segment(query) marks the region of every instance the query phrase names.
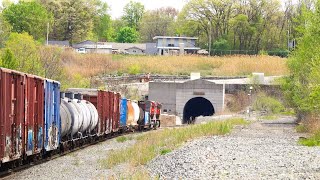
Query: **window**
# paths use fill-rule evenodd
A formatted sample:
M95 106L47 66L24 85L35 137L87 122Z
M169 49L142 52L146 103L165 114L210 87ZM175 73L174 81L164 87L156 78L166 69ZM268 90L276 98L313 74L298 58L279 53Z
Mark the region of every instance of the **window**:
M174 44L168 44L168 47L174 47Z

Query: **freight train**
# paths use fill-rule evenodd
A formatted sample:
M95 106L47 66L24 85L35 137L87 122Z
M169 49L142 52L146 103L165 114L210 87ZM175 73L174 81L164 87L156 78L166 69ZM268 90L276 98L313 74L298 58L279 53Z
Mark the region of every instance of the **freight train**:
M141 101L135 101L121 97L120 93L93 89L69 89L65 92L60 92L60 83L56 81L4 68L0 68L0 170L2 171L50 157L54 155L58 155L83 146L104 140L118 134L124 133L130 131L155 129L160 126L161 103L147 100Z

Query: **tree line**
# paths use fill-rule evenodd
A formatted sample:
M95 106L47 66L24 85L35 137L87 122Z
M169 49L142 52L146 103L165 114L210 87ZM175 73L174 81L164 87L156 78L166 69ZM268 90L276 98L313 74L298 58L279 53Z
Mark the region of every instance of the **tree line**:
M49 40L68 40L71 44L85 40L117 42L152 42L154 36L193 36L199 38L197 45L202 48L211 48L217 50L248 50L257 52L261 51L282 50L288 49L288 43L299 37L299 27L304 26L304 22L302 16L302 11L312 11L315 4L314 0L300 0L296 3L292 3L292 0L288 0L285 2L278 0L189 0L180 12L177 9L169 7L152 10L146 10L142 3L131 1L124 6L122 18L112 19L110 15L110 7L107 3L100 0L36 0L20 1L14 4L9 0L5 0L2 5L0 17L0 46L4 47L4 42L9 36L10 32L22 33L25 32L32 36L36 41L44 42L49 29Z

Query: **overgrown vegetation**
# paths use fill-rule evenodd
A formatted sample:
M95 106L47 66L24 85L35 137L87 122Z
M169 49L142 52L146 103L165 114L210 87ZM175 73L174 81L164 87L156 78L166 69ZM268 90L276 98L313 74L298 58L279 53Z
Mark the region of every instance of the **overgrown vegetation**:
M278 114L285 111L285 107L283 106L282 102L277 99L273 97L267 96L267 95L263 93L259 93L254 103L253 104L253 109L256 111L260 111L265 112L268 114Z
M299 143L306 146L320 146L320 116L315 114L310 114L306 116L304 121L301 122L299 126L296 127L297 132L304 133L311 133L311 136L307 138L299 140Z
M294 108L298 115L299 120L305 128L303 129L315 135L311 137L300 141L301 144L309 146L315 145L319 145L320 137L319 133L320 131L320 107L319 109L320 99L320 48L320 31L319 27L320 19L320 1L316 1L313 11L309 11L305 8L301 10L302 15L298 19L304 21L305 23L297 28L301 37L297 39L298 43L298 47L289 58L288 65L290 72L290 76L288 76L283 84L284 94L289 105Z
M100 161L101 165L106 168L110 168L116 165L123 163L128 163L134 166L144 165L151 160L157 156L160 155L166 154L180 146L187 141L196 138L204 136L221 135L229 133L234 125L244 125L248 123L243 119L231 119L221 122L211 122L206 124L196 125L181 128L169 129L165 129L161 131L155 131L147 133L136 138L137 141L135 145L126 149L111 152L106 159Z
M299 141L299 143L302 145L311 147L312 146L320 146L320 132L315 133L313 136L309 137L311 138L301 139Z
M244 91L240 91L235 94L227 94L225 100L227 109L231 112L239 112L245 110L245 108L249 106L250 104L250 100L248 94Z
M129 140L132 140L134 138L131 136L119 136L121 137L117 137L116 140L117 142L122 143Z

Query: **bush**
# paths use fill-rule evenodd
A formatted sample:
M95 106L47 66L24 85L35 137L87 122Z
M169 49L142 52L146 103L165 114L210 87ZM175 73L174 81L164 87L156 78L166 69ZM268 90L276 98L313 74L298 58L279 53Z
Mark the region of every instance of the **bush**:
M121 137L117 137L116 140L118 142L122 142L120 143L127 141L128 140L127 137L123 136L119 136Z
M132 75L136 75L140 73L141 73L141 69L139 65L137 64L133 64L135 65L130 66L128 70L128 73Z
M281 102L275 98L264 95L260 95L255 101L253 104L253 109L257 111L265 111L270 114L270 113L277 114L284 111L285 109Z
M268 54L270 56L278 56L283 58L287 58L288 57L290 52L287 50L275 49L277 50L269 51Z

